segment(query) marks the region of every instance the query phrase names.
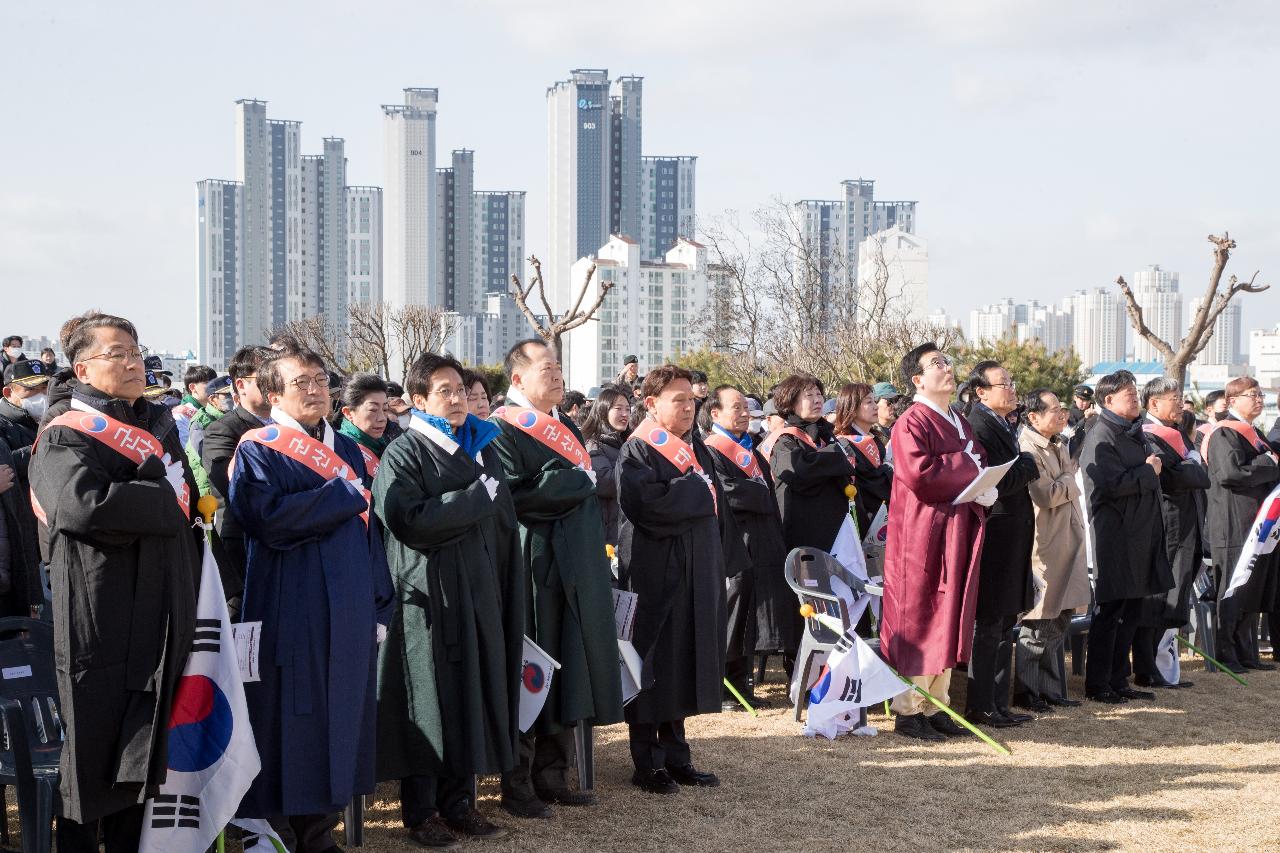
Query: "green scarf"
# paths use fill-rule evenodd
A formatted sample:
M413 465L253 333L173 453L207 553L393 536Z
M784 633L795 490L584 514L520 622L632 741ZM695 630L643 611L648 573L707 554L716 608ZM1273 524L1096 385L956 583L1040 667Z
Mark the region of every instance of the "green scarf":
M380 457L384 452L389 442L385 439L375 438L369 435L355 425L349 419L343 418L339 427L338 432L354 440Z

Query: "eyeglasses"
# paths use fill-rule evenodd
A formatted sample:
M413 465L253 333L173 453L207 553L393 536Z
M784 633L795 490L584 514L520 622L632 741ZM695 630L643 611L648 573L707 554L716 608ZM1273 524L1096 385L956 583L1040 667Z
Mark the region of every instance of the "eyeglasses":
M1011 390L1016 390L1016 383L1012 381L1009 383L992 383L989 387L996 388L1007 388Z
M286 384L295 388L299 391L305 393L322 390L328 392L329 380L327 376L301 376L293 380Z
M117 365L121 365L144 359L149 351L145 346L126 349L114 349L104 353L86 357L83 361L101 359L109 361Z
M934 368L940 370L947 370L951 369L953 365L953 361L950 357L944 356L939 356L931 360L924 365L922 369Z
M462 387L444 387L430 391L429 393L443 400L449 399L468 400L468 391Z
M1235 396L1242 397L1248 397L1254 399L1263 399L1263 394L1262 394L1256 390L1248 392L1242 393Z

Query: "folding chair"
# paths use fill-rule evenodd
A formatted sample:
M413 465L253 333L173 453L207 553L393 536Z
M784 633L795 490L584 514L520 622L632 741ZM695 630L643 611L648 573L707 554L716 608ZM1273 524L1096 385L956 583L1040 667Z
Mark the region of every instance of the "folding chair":
M861 581L829 554L816 548L801 547L791 550L784 564L784 577L802 605L808 604L815 610L815 616L805 619L805 629L796 658L791 690L795 706L795 718L798 722L808 703L809 689L816 675L840 638L840 634L817 617L819 613L839 622L845 631L851 627L851 616L846 601L836 594L831 581L837 578L854 593L856 599L867 595L882 596L884 587ZM873 648L878 648L878 639L868 641ZM865 724L865 708L860 721Z
M52 823L57 800L58 768L64 737L54 673L53 631L51 623L27 618L10 617L0 619L0 720L3 724L3 742L0 746L0 785L16 786L24 853L49 853L52 847Z

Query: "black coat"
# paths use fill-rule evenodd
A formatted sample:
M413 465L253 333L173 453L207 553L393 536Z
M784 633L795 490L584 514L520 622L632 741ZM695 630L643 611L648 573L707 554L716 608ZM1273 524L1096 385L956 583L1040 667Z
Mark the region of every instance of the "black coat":
M619 559L623 586L638 595L633 643L643 662L642 691L624 710L628 723L654 723L678 720L695 714L720 712L726 650L726 578L734 571L726 566L722 528L705 480L694 470L683 474L650 445L635 437L623 445L617 469L619 503L621 512ZM695 436L689 437L699 463L712 481L722 510L727 499L713 474L712 452Z
M198 534L180 508L160 460L152 456L140 465L91 437L67 427L46 428L31 461L31 488L47 516L45 547L54 597L55 667L66 737L60 764L62 814L82 823L142 802L147 785L158 785L166 779L169 708L192 641L201 559ZM168 407L141 399L131 405L74 380L51 387L46 423L70 409L72 393L110 417L155 435L171 458L181 462L191 495L198 494Z
M1143 623L1152 627L1179 628L1189 621L1194 581L1202 565L1203 514L1206 495L1210 484L1208 472L1202 464L1191 459L1184 459L1173 447L1157 436L1147 432L1146 437L1149 450L1160 457L1162 464L1160 476L1162 516L1165 534L1165 551L1175 584L1166 594L1148 599L1144 606Z
M1031 558L1035 535L1035 514L1028 487L1039 478L1039 469L1032 454L1020 451L1014 434L999 417L984 407L976 407L967 417L975 438L986 449L988 466L1000 465L1016 460L997 484L998 501L989 509L982 553L977 608L979 618L995 618L1013 616L1029 611L1034 605L1034 587L1031 568Z
M1225 590L1262 502L1280 479L1280 469L1272 458L1254 447L1234 429L1219 427L1210 435L1207 445L1207 463L1210 482L1207 523L1215 569L1219 577L1219 592ZM1234 593L1232 598L1243 613L1269 611L1272 607L1277 581L1270 567L1258 566L1249 581ZM1277 552L1273 551L1266 559L1275 562Z
M222 548L217 555L225 594L233 611L233 619L238 615L239 599L243 592L245 573L245 534L239 520L230 509L227 497L229 493L229 466L241 437L250 430L260 428L263 424L255 415L239 405L205 428L200 462L207 473L213 494L221 504L216 519L216 526Z
M617 546L620 513L618 508L617 489L615 470L623 441L622 436L615 433L608 433L587 442L586 447L590 454L593 468L596 474L596 493L600 506L606 544Z
M0 511L3 515L4 533L8 540L8 561L7 571L0 570L0 616L30 616L32 607L44 605L45 601L39 577L40 558L38 525L30 502L28 472L25 465L9 489L0 495ZM0 466L19 467L8 445L0 440Z
M7 444L13 455L15 469L21 479L25 479L27 475L26 470L30 454L30 449L34 442L38 431L38 423L27 411L5 399L0 398L0 442Z
M1098 603L1164 594L1174 586L1165 550L1159 478L1153 468L1145 463L1149 453L1142 431L1142 421L1127 422L1105 410L1089 430L1081 450L1080 463L1083 472L1096 567L1095 599Z
M752 451L762 475L763 481L753 480L735 463L714 449L709 448L717 476L751 564L755 616L754 649L760 652L782 651L789 655L798 648L803 628L796 597L786 582L783 569L787 551L783 538L780 513L774 495L775 486L768 461L757 451Z
M844 449L835 441L829 424L822 420L809 424L789 419L788 424L799 427L823 446L817 449L789 434L782 435L775 441L769 460L782 521L784 542L788 551L797 547L807 546L830 552L844 519L849 515L849 500L844 491L854 473L854 467L845 454Z
M886 458L886 446L881 439L873 434L873 439L878 449L881 462L879 466L874 465L846 439L839 439L839 442L854 465L854 482L857 491L854 503L855 515L860 536L865 537L880 508L888 503L892 491L893 468L883 463Z

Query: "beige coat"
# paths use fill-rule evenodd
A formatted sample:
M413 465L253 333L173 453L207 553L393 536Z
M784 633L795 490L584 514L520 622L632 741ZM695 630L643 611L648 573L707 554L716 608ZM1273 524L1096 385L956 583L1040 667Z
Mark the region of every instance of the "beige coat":
M1089 606L1091 598L1086 558L1086 531L1079 499L1081 494L1076 478L1078 464L1070 456L1066 441L1050 441L1030 428L1023 428L1020 438L1020 448L1034 456L1040 476L1028 486L1035 509L1035 541L1032 557L1032 568L1035 587L1035 605L1024 619L1053 619L1063 611Z

